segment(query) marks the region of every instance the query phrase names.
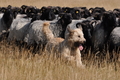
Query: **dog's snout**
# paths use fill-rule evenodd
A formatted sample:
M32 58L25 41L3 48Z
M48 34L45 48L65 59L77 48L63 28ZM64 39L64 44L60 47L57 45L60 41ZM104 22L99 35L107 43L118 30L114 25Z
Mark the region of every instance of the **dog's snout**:
M85 41L82 42L85 43L86 43L86 39Z
M83 44L86 43L86 39L83 39L82 42Z
M82 44L86 43L85 39L84 41L81 41Z
M86 41L85 37L82 42L85 43Z
M86 43L86 39L84 38L82 39L80 39L79 42L82 43Z

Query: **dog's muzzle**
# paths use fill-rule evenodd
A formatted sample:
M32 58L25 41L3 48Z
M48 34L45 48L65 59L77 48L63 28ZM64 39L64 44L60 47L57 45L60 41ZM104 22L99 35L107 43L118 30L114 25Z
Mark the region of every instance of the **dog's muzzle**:
M84 49L83 45L85 42L86 41L81 42L77 41L79 42L75 42L74 45L75 47L79 48L80 52L81 51Z

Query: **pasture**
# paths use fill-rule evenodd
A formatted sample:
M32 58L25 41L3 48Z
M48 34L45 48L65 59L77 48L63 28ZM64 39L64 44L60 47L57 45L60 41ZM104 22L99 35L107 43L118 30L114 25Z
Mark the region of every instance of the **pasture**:
M16 6L20 7L21 5L25 4L29 6L30 5L35 6L41 8L39 7L46 6L55 6L68 7L66 6L73 7L85 7L89 8L94 7L104 7L106 9L111 10L115 8L120 8L119 3L120 1L118 0L113 0L115 1L111 0L96 0L98 1L94 0L89 0L91 1L87 0L64 0L66 1L62 0L53 0L55 1L51 0L37 0L39 1L35 0L8 0L10 1L6 0L0 0L0 6L6 6L11 4L12 6Z
M63 60L62 62L61 60L51 56L48 57L47 55L37 55L37 54L33 56L31 51L24 48L19 49L19 47L14 44L9 44L5 41L1 41L0 44L0 80L119 80L120 78L120 63L118 62L110 62L110 64L107 60L107 56L103 61L98 60L92 56L91 55L83 56L82 59L83 63L87 66L86 67L85 69L78 68L75 66L69 63L66 64ZM72 7L88 7L86 8L95 7L103 7L108 10L112 10L115 8L120 8L119 2L120 2L119 0L77 0L38 0L40 1L34 0L0 0L0 7L6 6L8 5L17 6L19 7L24 4L29 5L35 6L41 8L39 7L46 6L60 6L65 7L67 6ZM40 52L43 53L45 52Z
M67 64L65 64L64 60L63 62L59 59L54 58L51 56L49 57L45 55L40 55L42 56L35 55L35 57L34 58L32 54L29 50L25 50L23 47L21 51L19 51L19 49L16 45L12 44L13 45L8 45L7 43L3 41L4 42L0 42L0 69L0 79L3 80L62 80L60 79L65 80L101 80L119 80L120 76L120 66L118 62L116 65L113 63L107 63L105 59L102 63L99 63L99 61L95 61L93 58L89 57L84 60L83 61L84 64L86 64L86 68L84 69L78 68L75 66L69 63Z

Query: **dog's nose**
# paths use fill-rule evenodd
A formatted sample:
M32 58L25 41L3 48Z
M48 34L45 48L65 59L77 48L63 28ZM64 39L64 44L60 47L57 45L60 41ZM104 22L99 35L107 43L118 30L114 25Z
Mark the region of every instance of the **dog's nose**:
M86 39L84 38L82 39L80 39L81 44L82 43L85 43L86 41Z
M85 41L82 42L85 43L86 43L86 39Z
M85 37L83 40L83 43L87 42L86 41Z
M83 40L83 43L87 42L86 41L85 37Z

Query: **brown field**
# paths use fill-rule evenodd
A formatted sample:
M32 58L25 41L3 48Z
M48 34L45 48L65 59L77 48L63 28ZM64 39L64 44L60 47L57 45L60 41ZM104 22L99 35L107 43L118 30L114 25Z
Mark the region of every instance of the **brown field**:
M119 63L114 64L113 62L109 63L106 62L106 59L100 63L98 62L100 61L93 59L95 58L88 57L84 57L87 58L82 60L85 65L86 65L85 69L79 68L77 67L73 64L67 63L67 64L63 61L57 58L50 56L49 57L46 55L35 55L34 57L30 51L24 48L21 49L21 51L19 47L14 44L7 44L7 42L6 41L2 41L1 43L0 41L0 76L0 80L119 80L120 78L120 67Z
M31 52L30 51L23 48L21 50L16 46L13 44L14 45L9 45L5 42L0 42L0 80L120 80L120 67L119 63L116 63L116 65L113 63L107 63L107 61L105 60L101 62L103 63L97 64L100 62L90 57L87 57L83 59L83 63L86 64L86 68L85 69L81 69L71 65L72 64L66 64L60 60L55 58L42 55L41 56L37 55L34 57L33 57ZM86 8L95 7L105 7L105 9L110 10L114 9L115 8L120 8L120 0L0 0L0 6L8 6L6 5L18 6L18 7L24 4L29 5L35 6L41 8L39 7L46 6L60 6L65 7L63 6L76 7L88 7Z
M120 0L0 0L0 6L8 6L6 5L18 6L19 7L24 4L29 5L35 6L39 8L43 6L56 6L67 7L65 6L74 7L88 7L86 8L95 7L105 7L105 9L111 10L115 8L120 8L119 4L120 2Z

